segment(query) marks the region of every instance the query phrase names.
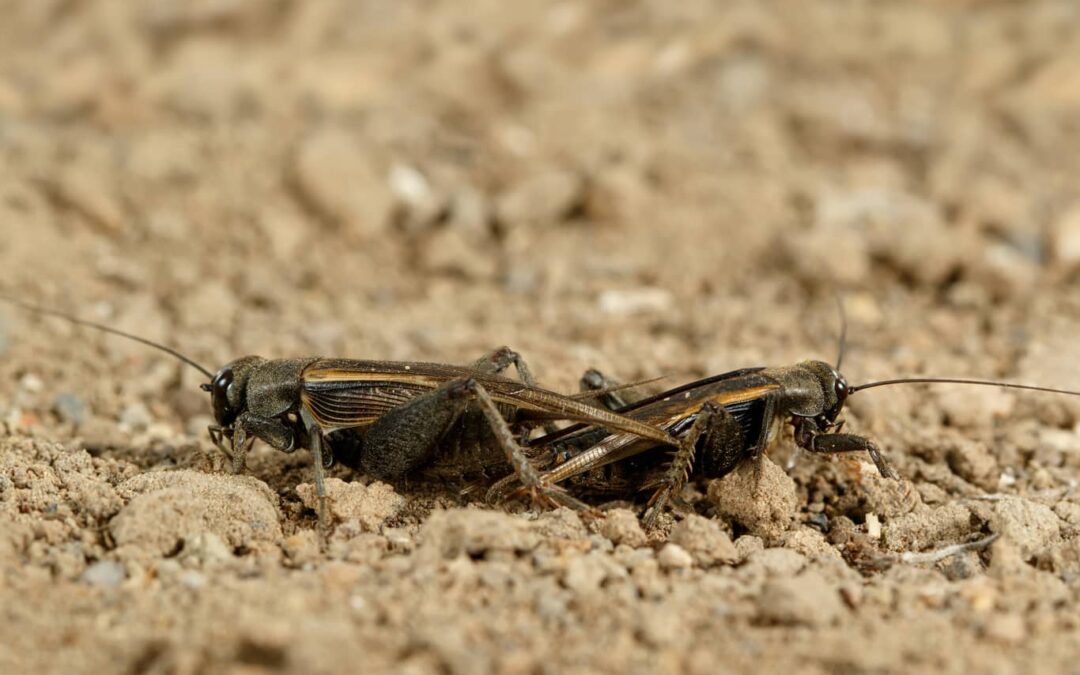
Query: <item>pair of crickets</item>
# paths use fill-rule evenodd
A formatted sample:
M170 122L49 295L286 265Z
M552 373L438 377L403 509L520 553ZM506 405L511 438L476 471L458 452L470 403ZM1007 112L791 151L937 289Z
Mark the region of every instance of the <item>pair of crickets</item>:
M836 365L810 360L792 366L747 368L698 380L640 400L628 400L628 388L613 384L597 371L586 372L578 395L563 395L537 386L526 363L516 352L504 346L467 367L429 363L316 358L268 359L252 355L233 360L214 373L174 349L122 331L4 296L0 298L20 307L142 343L169 354L206 375L215 423L209 427L210 438L240 472L256 439L288 454L304 447L312 453L321 524L327 523L324 471L336 461L391 483L413 478L455 479L464 485L489 484L489 500L521 492L540 505L588 508L577 496L631 497L651 491L644 522L649 526L688 479L722 477L744 461L760 461L786 420L792 425L795 444L811 453L867 452L882 476L896 477L871 439L842 431L841 411L850 395L867 388L906 383L952 383L1013 388L1080 396L1080 392L1044 387L959 378L902 378L849 386ZM560 430L553 426L557 421L574 423ZM513 365L517 379L503 375Z

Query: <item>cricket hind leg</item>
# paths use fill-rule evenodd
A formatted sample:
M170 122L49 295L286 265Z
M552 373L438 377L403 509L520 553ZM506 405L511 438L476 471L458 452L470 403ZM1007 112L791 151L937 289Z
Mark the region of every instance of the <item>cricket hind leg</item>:
M529 492L534 502L544 506L563 505L578 509L588 509L585 504L569 496L563 489L547 484L529 461L525 451L516 441L512 430L485 389L473 378L466 378L452 381L435 390L417 397L383 415L364 434L358 467L369 475L384 480L397 480L430 463L438 452L440 443L455 424L465 416L476 414L468 410L470 402L475 402L495 441L518 478Z
M582 512L592 512L591 507L570 495L561 487L547 483L530 461L524 449L518 444L509 425L503 417L494 401L483 386L471 378L467 378L449 383L447 387L451 395L467 400L475 401L494 435L496 441L513 469L514 474L533 503L545 507L565 506Z
M898 479L899 475L890 467L881 454L879 449L874 442L862 436L845 433L823 433L812 436L809 442L804 447L812 452L822 454L833 454L866 451L873 461L881 476L887 478Z
M522 356L516 351L507 346L503 346L494 350L472 364L473 369L483 374L501 374L508 368L513 365L522 383L529 387L536 387L537 383L531 370ZM542 426L545 433L554 433L558 427L550 422Z
M533 387L537 384L531 370L519 353L507 346L503 346L494 350L472 364L473 369L483 374L500 374L508 368L513 365L521 381L528 386Z
M429 463L437 451L440 442L451 428L466 412L468 402L455 395L448 384L414 398L382 415L365 432L362 439L349 439L359 450L359 457L341 458L342 462L380 480L395 481Z
M716 471L724 467L733 467L740 457L743 445L743 435L738 422L728 410L711 402L706 402L700 409L691 427L680 440L680 444L664 474L659 487L649 500L644 521L645 529L651 529L656 523L657 518L673 495L678 495L691 473L696 459L701 455L701 461L706 472ZM725 473L731 469L726 468Z

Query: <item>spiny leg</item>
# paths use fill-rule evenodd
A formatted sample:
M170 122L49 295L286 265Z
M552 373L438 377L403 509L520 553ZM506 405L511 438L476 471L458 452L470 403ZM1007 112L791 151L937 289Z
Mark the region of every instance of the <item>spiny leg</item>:
M452 381L435 390L417 397L385 413L365 432L358 462L349 461L367 474L382 480L394 481L422 468L433 459L446 435L462 416L470 414L467 409L470 401L476 401L479 411L507 460L538 502L543 502L542 498L576 508L587 508L584 504L573 500L560 489L547 485L529 462L524 451L516 441L508 424L485 389L470 377Z
M677 494L688 479L695 459L697 445L703 434L718 426L733 422L731 415L725 409L707 401L699 410L691 427L680 440L680 444L666 470L660 486L650 499L644 521L645 528L650 529L654 526L659 515L663 510L672 494Z
M537 387L535 378L523 357L517 352L507 346L502 346L481 358L473 364L473 368L481 373L488 374L500 374L513 364L521 382L530 387ZM558 429L554 424L548 423L543 426L545 433L553 433Z
M504 346L494 350L474 363L473 368L481 373L490 374L500 374L512 364L515 368L520 380L525 384L531 387L537 385L530 369L520 354L507 346Z
M442 440L466 412L469 403L451 391L451 382L436 389L420 395L384 413L368 428L359 441L359 456L340 456L342 462L380 480L394 482L427 465L435 458Z
M841 433L826 433L813 436L807 448L813 453L830 454L865 451L869 454L880 474L886 478L899 479L898 474L890 467L882 456L876 444L864 437L853 434Z
M525 452L517 442L510 427L500 413L497 406L484 387L471 378L449 382L448 387L451 394L474 400L487 421L499 445L525 489L529 492L534 502L543 505L562 505L579 510L588 511L590 507L567 494L563 489L546 483L530 462Z

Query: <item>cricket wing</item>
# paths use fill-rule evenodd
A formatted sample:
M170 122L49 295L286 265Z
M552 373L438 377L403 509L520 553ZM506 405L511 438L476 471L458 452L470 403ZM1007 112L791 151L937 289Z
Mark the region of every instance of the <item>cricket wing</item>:
M739 371L740 375L750 375L731 381L733 386L716 386L721 377L710 378L696 388L686 385L653 397L641 405L636 403L630 415L677 437L692 427L702 406L707 402L725 408L740 425L746 438L756 438L755 430L762 424L766 397L769 393L779 389L780 385L765 378ZM588 471L649 451L656 445L626 433L612 433L599 442L589 447L544 475L545 480L556 483ZM542 445L545 439L539 438L532 445Z
M471 368L431 363L339 360L326 359L315 362L304 371L301 399L316 421L325 429L367 426L390 410L425 392L433 390L453 380L468 377L481 384L497 404L534 413L546 418L589 423L649 439L659 443L674 443L670 435L644 422L542 388L532 387L508 378L479 372Z
M438 364L334 359L324 359L315 362L304 371L301 400L318 424L325 430L362 427L370 425L391 410L458 377L466 376L468 369Z
M626 433L635 437L644 438L663 444L674 444L675 440L671 435L643 421L543 389L528 387L506 379L491 386L484 382L495 402L542 414L551 419L569 420L607 428Z

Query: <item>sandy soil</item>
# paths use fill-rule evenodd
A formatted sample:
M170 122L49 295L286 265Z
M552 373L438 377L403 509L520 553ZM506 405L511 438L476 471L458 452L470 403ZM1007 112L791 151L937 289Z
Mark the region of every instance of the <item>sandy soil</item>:
M625 380L668 376L661 386L738 367L835 357L838 327L833 297L844 293L850 327L845 369L850 382L903 374L977 375L1080 389L1080 14L1072 2L550 2L152 1L6 0L0 13L0 289L174 345L212 367L246 353L469 362L498 344L520 349L545 385L569 392L590 365ZM693 510L676 510L648 537L629 506L586 524L575 513L468 504L453 491L420 487L399 492L337 467L331 487L336 528L323 552L314 531L308 456L256 449L246 476L216 473L208 456L209 408L197 373L151 350L4 306L0 315L0 665L3 673L517 672L1068 672L1080 659L1080 403L1059 397L951 387L878 389L852 398L847 428L876 438L904 480L882 481L864 459L792 458L790 439L775 447L758 496L745 472L686 491ZM910 556L994 535L993 545L933 562Z

